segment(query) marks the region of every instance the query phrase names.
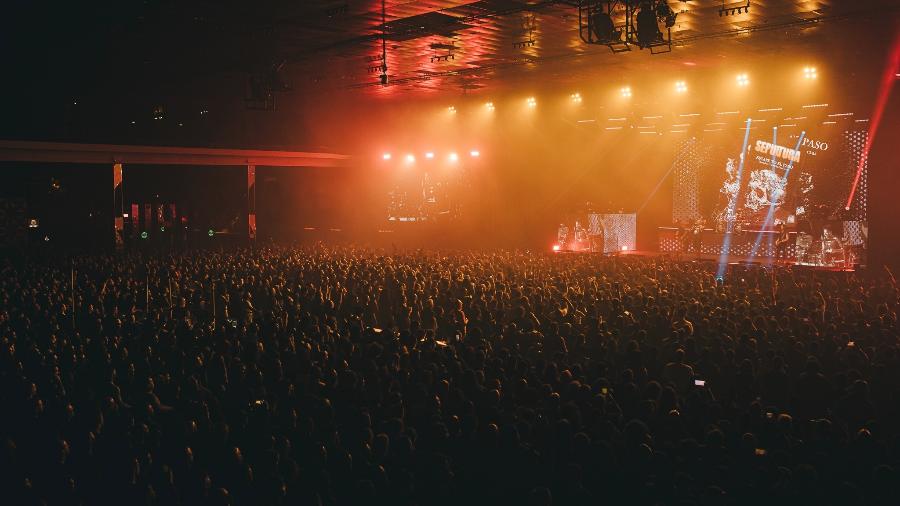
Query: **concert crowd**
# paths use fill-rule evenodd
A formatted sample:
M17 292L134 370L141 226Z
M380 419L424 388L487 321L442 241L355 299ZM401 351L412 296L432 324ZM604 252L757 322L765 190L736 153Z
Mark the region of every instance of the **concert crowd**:
M824 272L791 267L734 266L718 281L714 264L651 258L509 252L478 253L394 252L320 246L158 256L82 256L69 263L37 262L0 269L0 380L2 388L0 483L3 504L388 505L514 504L533 505L892 505L900 503L900 354L898 350L898 288L890 271Z

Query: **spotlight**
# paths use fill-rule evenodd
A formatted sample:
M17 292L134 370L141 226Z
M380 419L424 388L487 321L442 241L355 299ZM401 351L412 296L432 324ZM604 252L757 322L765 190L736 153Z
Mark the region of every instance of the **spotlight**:
M493 111L495 108L494 104L491 102L487 102L485 105L486 109L490 111Z
M622 247L621 245L621 250L624 251L628 251L628 249L629 249L627 245L623 245Z
M661 1L661 2L657 4L656 10L657 18L665 20L665 25L668 29L674 26L676 21L677 15L668 5L665 1Z
M814 67L805 67L804 70L804 75L807 80L812 80L817 79L817 69Z
M407 154L406 157L406 162L409 163L414 163L415 161L415 156L412 154Z
M684 93L687 91L687 87L686 82L682 81L678 81L675 85L677 93Z
M630 87L625 87L621 88L621 95L626 98L630 98L632 96L632 92Z
M433 159L434 157L434 153L432 152L427 152L425 155L426 158L429 159Z
M473 157L478 157L480 156L480 152L477 150L474 150L470 151L470 156Z
M560 250L561 248L560 244L555 244L552 246L552 250L555 252L561 251Z
M582 102L582 98L580 94L578 93L573 93L570 97L571 101L574 103L580 103Z
M536 99L533 97L529 97L526 102L527 102L528 107L536 107Z
M743 73L736 76L737 85L741 87L745 87L749 85L749 79L748 74L744 73Z
M382 159L385 160L390 160L392 157L393 156L389 153L385 153L382 155Z
M606 43L616 42L621 40L621 33L615 30L614 22L609 14L601 10L595 13L591 20L591 29L599 42Z
M662 33L659 29L657 18L657 13L654 11L650 2L645 2L636 17L637 23L637 37L640 48L649 47L655 43L662 40Z
M455 114L456 112L456 108L454 106L450 106L449 108L448 106L448 112L451 114Z
M451 152L448 157L451 162L456 162L458 159L458 154L454 152Z

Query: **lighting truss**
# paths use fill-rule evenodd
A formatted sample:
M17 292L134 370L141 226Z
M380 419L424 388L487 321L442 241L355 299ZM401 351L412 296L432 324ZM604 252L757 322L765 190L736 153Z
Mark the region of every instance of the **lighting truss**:
M667 0L650 0L643 2L632 0L577 0L580 38L587 44L607 45L613 53L617 53L630 51L633 44L641 49L649 48L652 55L672 51L671 29L674 25L677 14L669 8ZM650 41L640 41L636 25L639 12L644 7L651 9L657 22L657 28L660 22L664 23L665 32L660 31L659 36ZM616 19L620 20L617 24Z
M455 60L454 49L455 51L456 47L454 43L432 43L430 46L431 49L436 51L441 50L445 50L448 52L445 54L437 54L433 55L430 59L431 63L438 62L444 62L452 60Z
M722 6L718 11L720 17L727 16L744 13L748 13L751 1L752 0L746 0L746 4L736 3L730 4L726 6L725 1L726 0L722 0Z

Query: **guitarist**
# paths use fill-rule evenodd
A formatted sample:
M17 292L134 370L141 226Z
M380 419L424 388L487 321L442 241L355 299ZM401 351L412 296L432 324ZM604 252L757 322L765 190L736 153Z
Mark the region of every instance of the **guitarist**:
M777 259L784 260L786 264L788 262L787 253L787 249L789 242L790 235L787 231L784 223L779 223L777 227L777 234L775 244L775 255Z

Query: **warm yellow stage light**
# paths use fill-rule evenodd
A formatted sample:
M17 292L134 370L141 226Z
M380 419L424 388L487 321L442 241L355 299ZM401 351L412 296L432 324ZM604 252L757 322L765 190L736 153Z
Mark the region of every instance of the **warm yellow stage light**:
M406 156L406 160L408 163L412 163L415 162L415 156L412 154L407 154Z
M529 107L536 107L536 99L533 97L529 97L526 102Z
M804 68L804 77L809 80L812 80L817 79L817 69L814 67L809 67L809 66Z
M448 108L448 112L452 114L456 113L456 109L455 106L451 106L449 107Z
M628 98L632 96L632 92L630 87L623 87L621 90L621 95L626 98Z
M455 162L458 160L458 156L457 153L453 152L449 154L449 157L448 157L451 162Z
M427 152L425 155L426 158L430 159L434 158L434 153L432 152Z
M384 153L382 156L383 160L390 160L391 158L391 154L389 153Z
M737 85L741 87L745 87L749 85L749 83L750 83L748 74L744 73L743 73L736 76Z
M687 92L687 86L685 81L679 81L675 83L676 92L680 93L684 93Z
M474 150L470 151L470 156L474 157L478 157L480 156L480 152L477 150Z
M493 111L495 108L493 103L491 102L487 102L485 105L486 109L490 111Z
M573 103L580 103L582 102L582 98L580 94L576 92L571 95L570 94L570 98Z

